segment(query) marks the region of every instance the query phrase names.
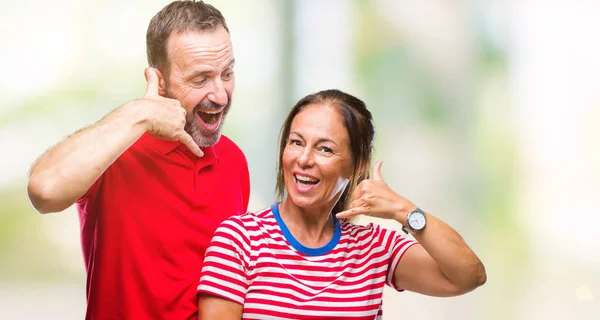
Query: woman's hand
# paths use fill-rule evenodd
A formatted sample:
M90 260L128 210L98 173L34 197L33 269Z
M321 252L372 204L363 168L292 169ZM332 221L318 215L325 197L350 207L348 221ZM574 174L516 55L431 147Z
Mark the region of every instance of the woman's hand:
M382 177L381 172L382 161L377 161L373 167L372 172L372 178L364 180L356 187L351 196L352 201L347 210L337 213L336 218L350 218L359 215L364 215L387 219L393 219L404 225L407 214L417 207L412 202L394 192L385 182Z
M485 283L487 277L483 264L455 230L439 219L427 212L427 228L413 235L419 244L410 247L405 253L394 270L396 287L402 289L433 296L454 296L468 292ZM352 201L348 209L337 214L337 218L349 218L360 214L387 219L394 219L405 226L407 214L416 208L413 203L391 190L383 180L380 170L382 162L378 161L373 167L373 177L361 182L353 193Z

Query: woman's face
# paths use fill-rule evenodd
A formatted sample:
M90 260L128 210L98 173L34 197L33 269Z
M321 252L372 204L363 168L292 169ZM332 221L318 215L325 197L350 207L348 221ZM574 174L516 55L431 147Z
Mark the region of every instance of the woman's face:
M307 106L293 119L282 158L285 185L289 198L297 207L318 209L322 207L327 210L331 209L337 201L348 183L352 173L352 160L348 133L343 123L343 119L335 108L331 106L317 104Z

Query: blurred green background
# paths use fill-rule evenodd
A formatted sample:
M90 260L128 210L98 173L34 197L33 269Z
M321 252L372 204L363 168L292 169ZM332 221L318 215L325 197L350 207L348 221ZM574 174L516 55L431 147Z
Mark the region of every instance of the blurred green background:
M209 0L225 14L231 32L236 60L236 91L224 132L246 152L251 172L252 191L250 210L259 210L275 201L274 191L277 139L283 119L295 101L307 94L326 88L340 88L365 100L374 116L377 130L376 159L384 160L383 176L392 188L455 227L483 260L488 272L488 284L460 298L433 298L407 292L398 294L387 289L384 300L385 319L600 319L600 238L597 231L600 220L600 41L600 1L555 1L327 0L265 0L241 1ZM85 278L76 211L72 207L62 213L41 216L32 209L25 194L29 166L42 152L74 131L97 120L116 107L145 93L145 32L150 18L169 1L87 1L59 0L50 2L5 0L0 3L0 257L0 319L82 319L85 311ZM389 228L399 227L385 221L377 221Z

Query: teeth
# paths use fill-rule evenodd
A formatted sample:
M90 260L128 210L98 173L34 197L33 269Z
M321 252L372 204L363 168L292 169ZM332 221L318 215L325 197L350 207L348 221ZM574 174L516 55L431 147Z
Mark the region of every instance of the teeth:
M317 179L316 179L304 176L299 175L295 175L296 179L302 182L316 182L319 180Z
M205 123L210 124L215 123L219 118L219 113L210 113L199 111L198 112L198 116L200 116Z
M207 114L211 114L212 115L220 113L223 110L201 110L203 111L199 111Z

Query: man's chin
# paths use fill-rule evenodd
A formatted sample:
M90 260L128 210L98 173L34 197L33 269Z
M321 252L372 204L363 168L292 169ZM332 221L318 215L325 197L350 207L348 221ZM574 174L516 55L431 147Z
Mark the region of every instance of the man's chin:
M210 133L204 133L200 134L200 133L191 134L192 137L198 146L203 147L207 147L215 145L220 139L221 135L221 130L219 129L214 132Z
M186 125L185 131L191 136L198 146L203 147L207 147L215 145L220 139L222 129L224 122L222 118L221 121L215 129L211 131L206 131L202 126L196 122L188 122Z

